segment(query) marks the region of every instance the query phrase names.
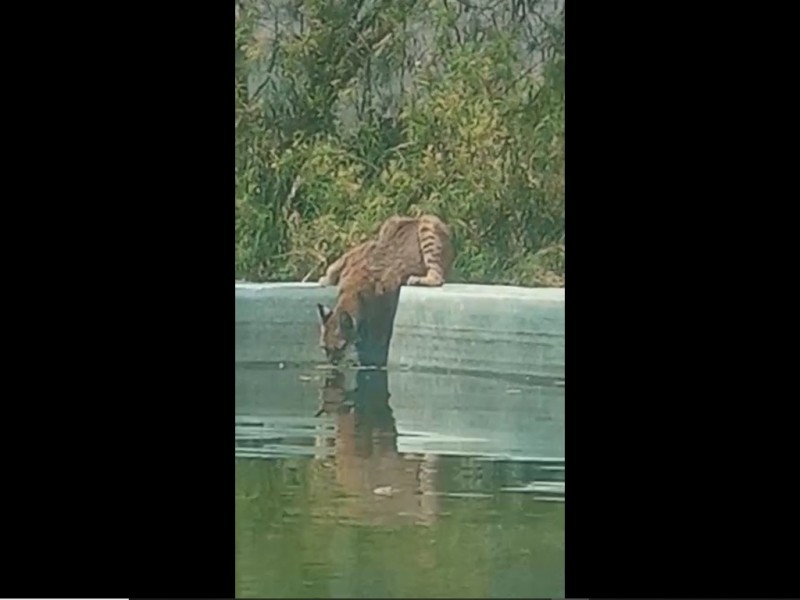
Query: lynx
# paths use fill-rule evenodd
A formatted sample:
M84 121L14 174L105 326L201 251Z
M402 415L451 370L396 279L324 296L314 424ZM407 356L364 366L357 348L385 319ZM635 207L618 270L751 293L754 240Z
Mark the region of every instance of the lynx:
M342 360L349 346L355 346L361 365L386 366L401 285L441 286L450 272L454 258L450 229L436 216L426 215L419 218L394 216L388 219L381 227L376 239L368 241L350 250L330 266L320 283L339 286L337 301L333 310L318 303L317 307L321 323L320 343L329 361L335 364Z

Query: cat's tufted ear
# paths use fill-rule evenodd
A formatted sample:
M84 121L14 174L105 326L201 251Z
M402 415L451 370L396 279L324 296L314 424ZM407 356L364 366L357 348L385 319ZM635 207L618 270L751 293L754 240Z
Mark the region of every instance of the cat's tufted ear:
M321 304L317 304L318 313L322 324L326 323L332 314L332 310Z

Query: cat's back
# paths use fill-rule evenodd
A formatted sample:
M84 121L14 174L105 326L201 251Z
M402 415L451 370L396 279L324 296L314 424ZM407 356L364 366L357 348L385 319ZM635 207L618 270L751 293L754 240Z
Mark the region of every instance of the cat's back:
M425 214L419 217L393 216L384 221L375 240L363 245L348 261L347 272L343 274L340 286L351 290L359 290L364 294L379 294L390 289L403 285L409 276L422 276L427 273L426 258L427 252L428 261L445 262L445 271L449 270L449 265L452 261L451 233L449 227L436 215Z
M379 237L375 253L383 263L379 266L386 272L393 272L404 281L412 276L417 279L426 275L432 269L439 273L441 281L448 276L454 260L454 253L450 229L446 223L436 215L426 214L416 218L400 217L386 228L384 235Z

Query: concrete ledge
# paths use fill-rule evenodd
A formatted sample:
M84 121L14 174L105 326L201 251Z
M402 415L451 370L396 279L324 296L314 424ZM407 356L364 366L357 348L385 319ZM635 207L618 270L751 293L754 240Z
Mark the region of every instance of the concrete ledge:
M486 372L563 379L565 375L565 289L460 284L447 284L441 288L406 287L402 288L388 365L475 373ZM324 288L315 283L273 283L257 284L236 282L236 361L243 362L323 363L324 357L318 345L318 319L315 306L318 301L330 305L335 302L336 288Z

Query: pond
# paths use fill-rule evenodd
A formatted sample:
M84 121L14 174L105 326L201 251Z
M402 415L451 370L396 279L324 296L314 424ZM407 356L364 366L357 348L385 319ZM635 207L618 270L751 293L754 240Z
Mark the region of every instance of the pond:
M238 361L236 371L236 597L367 597L564 597L564 382L529 377L429 369L337 370L311 362L294 364Z

